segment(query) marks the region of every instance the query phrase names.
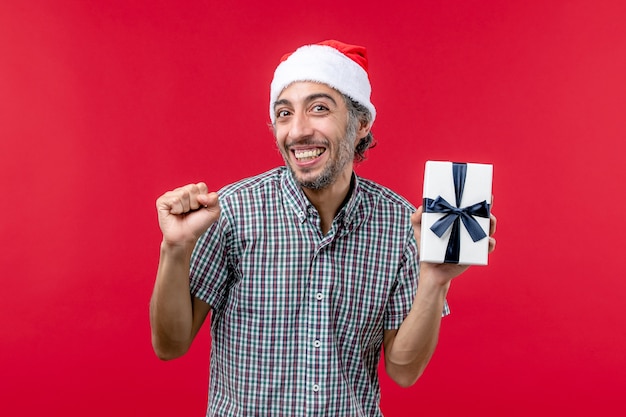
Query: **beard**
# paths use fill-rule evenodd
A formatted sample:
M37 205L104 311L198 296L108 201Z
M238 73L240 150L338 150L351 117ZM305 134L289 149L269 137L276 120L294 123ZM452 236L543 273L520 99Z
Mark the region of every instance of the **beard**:
M314 178L300 178L297 172L290 163L289 158L289 145L280 150L286 164L290 170L293 177L300 186L312 190L321 190L328 187L333 184L349 163L354 160L355 150L355 144L356 132L349 126L343 138L339 140L336 154L331 156L326 165L318 176ZM306 141L312 144L314 141ZM329 148L326 146L327 152Z

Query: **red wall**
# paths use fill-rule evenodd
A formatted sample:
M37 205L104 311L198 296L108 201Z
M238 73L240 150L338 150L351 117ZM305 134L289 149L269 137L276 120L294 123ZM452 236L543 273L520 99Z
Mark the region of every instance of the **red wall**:
M204 416L208 370L209 332L204 328L188 356L166 364L157 360L150 347L148 309L160 239L153 202L162 191L188 182L204 180L214 189L282 163L266 125L270 78L281 55L304 43L332 37L369 46L374 102L380 114L373 129L380 143L358 171L419 203L424 162L433 159L493 163L498 246L487 267L476 267L454 282L449 299L454 314L444 320L439 349L422 379L412 389L402 390L383 377L382 406L387 416L504 416L553 415L584 416L626 412L622 391L626 365L626 285L623 278L624 216L626 170L622 155L626 136L626 3L622 1L485 1L309 2L247 1L235 6L225 1L1 1L0 12L0 414L8 416Z

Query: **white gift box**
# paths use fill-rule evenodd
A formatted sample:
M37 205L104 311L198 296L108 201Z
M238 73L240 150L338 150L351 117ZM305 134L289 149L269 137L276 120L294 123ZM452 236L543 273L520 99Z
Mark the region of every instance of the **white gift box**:
M427 161L425 169L423 195L424 202L423 207L420 249L420 261L436 263L451 263L467 265L488 265L488 238L490 221L489 216L492 191L493 166L489 164L444 162L440 161Z

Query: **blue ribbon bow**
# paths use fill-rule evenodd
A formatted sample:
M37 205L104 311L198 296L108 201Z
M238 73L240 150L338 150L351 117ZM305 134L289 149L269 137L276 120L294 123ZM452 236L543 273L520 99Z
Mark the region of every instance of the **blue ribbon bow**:
M435 199L424 198L424 212L429 213L441 213L445 215L434 223L430 229L440 238L452 226L451 234L448 243L444 260L445 263L458 263L460 251L460 223L462 222L474 242L481 240L487 236L474 216L485 218L489 218L490 214L490 206L486 200L463 208L459 208L463 194L467 171L467 164L463 163L452 163L456 203L456 207L452 205L440 196Z

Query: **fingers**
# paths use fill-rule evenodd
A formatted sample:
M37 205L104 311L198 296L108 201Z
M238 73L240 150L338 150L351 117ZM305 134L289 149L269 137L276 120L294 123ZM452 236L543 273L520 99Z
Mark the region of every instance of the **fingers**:
M495 234L497 222L497 219L495 215L491 214L490 217L490 222L489 235L492 236Z
M496 239L492 237L489 237L489 241L488 252L489 253L493 252L495 249L496 243Z
M209 197L208 188L205 183L201 182L196 184L190 184L176 189L166 193L157 200L157 208L161 211L166 211L170 214L177 215L187 213L198 209L202 206L212 205L216 204L216 196Z
M495 238L493 238L493 234L494 235L496 231L497 219L495 215L491 214L490 217L489 239L489 247L488 252L490 253L494 251L495 250L496 242Z

